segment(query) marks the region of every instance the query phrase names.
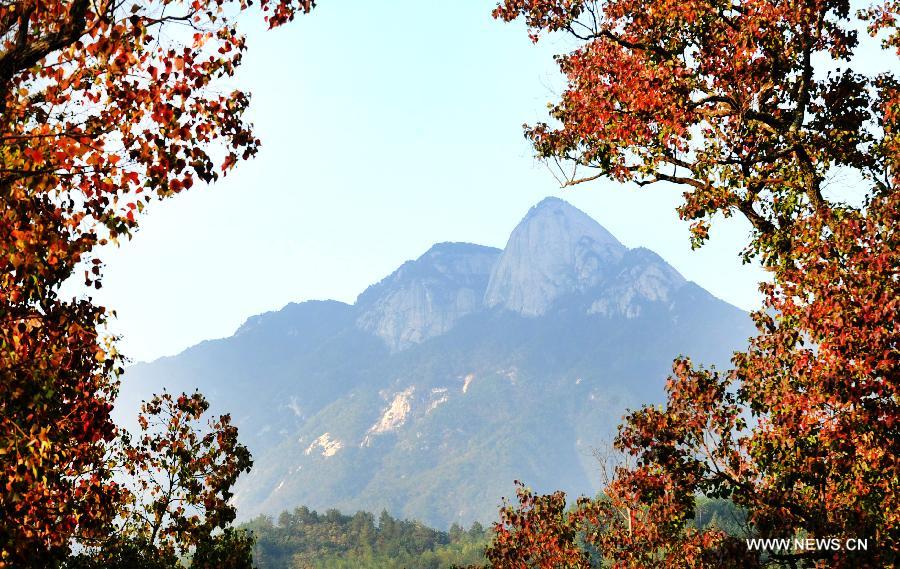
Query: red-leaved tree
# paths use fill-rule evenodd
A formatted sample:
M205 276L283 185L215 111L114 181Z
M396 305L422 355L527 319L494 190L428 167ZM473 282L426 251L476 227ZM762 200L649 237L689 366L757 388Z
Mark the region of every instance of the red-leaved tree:
M665 408L645 407L626 416L614 446L631 460L620 465L601 498L580 502L561 523L533 523L534 505L547 498L530 496L504 511L488 555L494 567L582 567L585 551L618 567L888 567L897 562L900 471L898 344L900 316L900 197L898 193L898 82L889 71L870 76L852 70L850 61L864 40L878 56L897 62L897 3L889 2L857 12L845 1L505 0L494 13L504 19L525 18L535 41L542 32L565 32L583 41L579 48L557 59L569 85L551 111L553 122L525 128L539 155L559 166L568 185L604 177L645 186L661 182L684 187L680 218L691 221L692 242L702 245L715 215L743 215L754 228L743 257L761 262L771 273L763 309L753 314L759 333L727 372L705 369L684 358L675 361ZM729 499L746 511L752 537L837 540L821 547L778 547L762 552L714 527L697 528L692 520L697 495ZM560 549L561 561L545 564L520 543L581 543ZM842 187L831 180L842 179L865 195L854 203L840 199ZM847 545L847 539L868 539L865 550ZM556 538L535 535L549 530ZM580 541L565 537L574 530Z
M86 286L99 288L102 264L94 250L134 231L144 204L179 193L199 181L209 182L256 153L259 143L243 116L249 100L242 91L220 92L216 86L233 74L245 50L245 40L236 27L236 16L252 4L241 0L14 0L0 4L0 567L44 566L66 554L72 539L90 539L106 532L123 498L105 462L106 448L116 433L109 416L121 362L113 344L100 336L108 312L87 298L69 299L59 296L61 284L82 274ZM279 25L313 6L311 0L261 0L258 5L271 27Z

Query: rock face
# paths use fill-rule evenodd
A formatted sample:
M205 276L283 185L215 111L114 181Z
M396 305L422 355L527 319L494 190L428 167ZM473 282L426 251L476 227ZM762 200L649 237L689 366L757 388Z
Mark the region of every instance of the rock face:
M489 307L500 307L528 316L537 316L545 313L558 298L567 294L584 291L594 287L610 275L611 267L621 259L627 248L594 220L564 201L556 198L547 198L532 208L511 234L507 245L492 272L485 296L485 304Z
M626 252L610 274L594 292L588 313L608 316L621 315L631 319L640 316L643 304L648 302L667 303L671 302L676 291L686 284L685 279L661 258L650 250L643 248L636 248Z
M591 218L561 200L548 199L533 207L514 230L505 251L463 243L441 243L366 290L353 305L329 301L309 301L250 318L233 337L201 343L176 356L127 368L117 409L121 417L134 415L139 401L164 388L177 392L199 389L209 397L212 413L231 413L254 457L253 471L239 480L234 499L242 519L305 505L320 509L388 511L436 526L494 520L502 497L514 493L513 480L522 480L538 491L561 489L574 496L599 490L591 450L611 439L625 409L660 402L673 357L683 353L704 364L724 364L755 330L746 314L687 281L657 255L645 249L627 249Z
M487 309L504 310L533 318L545 314L558 302L578 298L587 314L606 316L620 315L630 318L639 316L645 303L669 303L674 292L686 283L679 273L653 252L642 248L629 250L592 218L559 198L547 198L532 208L513 231L504 250L463 243L438 243L416 260L406 262L393 273L360 295L356 304L358 310L357 327L380 338L393 353L449 332L462 317Z
M362 312L357 321L357 326L382 338L392 351L398 351L448 331L459 318L481 309L482 301L491 269L500 253L499 249L464 243L442 243L434 246L415 261L408 261L381 282L368 288L356 301Z

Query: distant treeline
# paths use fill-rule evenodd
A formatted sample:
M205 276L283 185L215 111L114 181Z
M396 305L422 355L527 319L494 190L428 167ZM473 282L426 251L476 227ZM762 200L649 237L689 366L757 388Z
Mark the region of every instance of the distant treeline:
M261 516L243 525L244 529L251 531L255 539L253 554L254 566L260 569L446 569L484 564L484 549L492 537L491 531L476 522L467 530L455 524L447 531L436 530L414 521L396 519L385 511L377 518L367 511L348 516L334 509L321 513L300 506L292 512L283 512L276 520L267 516ZM716 526L733 535L745 535L745 513L727 500L698 497L694 522L697 527Z
M306 507L300 507L291 512L284 512L275 520L264 515L243 525L255 536L254 565L260 569L444 569L484 562L483 551L490 539L492 532L476 522L467 530L455 524L447 531L434 530L418 522L395 519L385 511L376 519L372 513L358 512L354 515L345 515L333 509L320 514Z

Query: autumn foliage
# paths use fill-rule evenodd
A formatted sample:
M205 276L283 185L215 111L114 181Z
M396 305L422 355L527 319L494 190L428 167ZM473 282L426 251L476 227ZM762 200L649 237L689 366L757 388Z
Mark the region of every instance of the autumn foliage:
M547 495L537 495L517 481L517 503L514 507L509 505L501 509L497 535L485 554L492 567L501 568L529 567L552 568L559 567L590 568L590 557L579 544L580 533L585 530L585 509L591 503L583 498L574 511L567 511L566 496L562 491Z
M494 567L587 567L584 555L591 552L616 567L893 567L900 547L898 342L900 317L900 196L898 192L898 84L890 71L871 76L855 72L848 63L863 41L895 63L898 48L897 3L890 2L857 12L845 1L785 1L551 0L506 0L494 12L504 20L525 19L535 40L542 34L560 32L579 38L581 46L557 59L569 85L551 111L552 122L525 127L539 155L558 165L566 186L604 177L644 185L666 183L684 188L680 218L690 221L693 244L702 245L716 216L742 215L754 227L743 258L761 262L770 272L763 309L753 314L759 333L726 372L700 367L686 358L677 359L667 386L668 404L629 413L614 444L623 457L601 498L582 501L564 513L560 497L525 494L502 511L497 538L487 553ZM748 537L868 539L867 550L831 549L757 551L715 527L698 528L691 522L699 495L729 499L748 513ZM859 199L847 199L854 188L861 190Z
M114 521L114 530L91 540L81 540L82 551L64 564L65 569L138 566L158 567L177 567L180 556L190 555L194 569L209 567L210 558L216 559L216 567L229 567L228 559L236 554L249 556L249 543L240 532L228 526L236 517L235 507L230 503L231 490L239 475L249 470L252 463L248 449L238 442L238 429L231 424L229 415L207 420L208 402L200 393L174 395L164 392L144 403L138 417L139 431L135 436L125 432L110 449L109 462L120 474L125 496ZM232 565L249 569L250 563L238 557Z
M889 190L888 170L893 171L897 93L894 77L887 73L874 77L857 74L847 65L859 41L847 1L803 2L671 2L664 0L622 0L602 3L579 0L513 0L500 4L494 15L507 20L522 16L531 27L535 40L541 32L564 31L584 41L580 48L557 59L570 84L550 113L556 123L532 125L525 131L542 157L567 161L577 168L567 179L568 184L604 177L645 185L665 181L686 186L685 203L678 209L682 218L692 221L692 233L698 244L707 238L709 222L717 214L743 214L758 231L754 247L773 246L793 219L830 206L823 197L823 185L835 167L853 167L881 192ZM873 32L894 28L889 5L867 13ZM823 59L838 66L831 70L819 62ZM589 173L578 177L578 166Z
M214 531L226 527L236 517L236 509L229 502L233 494L229 491L241 473L249 470L252 463L248 449L238 442L237 428L230 424L230 416L224 415L204 425L202 420L209 406L202 394L172 396L166 392L144 404L139 419L141 434L134 443L126 436L121 463L138 486L131 494L134 498L125 515L125 533L137 535L158 546L159 550L168 554L184 551L208 540Z
M111 340L101 335L109 313L83 296L73 300L60 295L63 282L83 281L86 286L99 288L102 265L96 249L132 233L146 204L214 179L257 152L259 142L242 116L250 99L241 91L221 92L219 84L233 75L247 46L234 21L251 3L225 0L173 0L122 2L114 0L17 0L0 5L0 272L0 566L44 566L66 554L73 540L95 540L106 533L127 496L113 478L107 459L108 446L117 435L109 415L122 362ZM280 25L313 6L311 0L262 0L256 5L270 26Z

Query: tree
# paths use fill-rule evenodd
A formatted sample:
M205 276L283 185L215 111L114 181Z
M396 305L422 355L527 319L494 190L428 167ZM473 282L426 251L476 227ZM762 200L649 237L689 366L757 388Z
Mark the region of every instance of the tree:
M590 555L579 545L579 533L585 530L584 519L581 515L581 507L589 503L582 499L577 510L572 512L566 511L566 497L562 491L547 495L537 495L517 481L517 505L507 504L500 510L500 520L496 525L496 536L486 552L486 556L492 567L499 569L514 569L522 567L532 567L540 569L553 569L560 567L587 569L591 568Z
M125 497L117 512L115 530L89 540L81 540L79 553L66 559L62 566L66 569L117 568L169 568L183 566L179 559L190 558L190 567L197 569L212 567L251 568L253 539L247 532L229 527L237 512L230 503L232 487L241 473L249 470L252 464L249 451L238 442L238 433L227 414L203 423L202 418L209 405L201 394L173 396L165 392L143 404L139 420L141 432L136 443L127 432L120 436L107 459L119 475Z
M734 3L717 0L683 3L660 0L623 0L607 3L578 0L508 0L495 9L495 16L508 20L524 16L536 41L541 31L565 31L585 42L578 50L557 59L570 84L550 113L559 125L539 124L525 129L541 157L574 165L564 182L565 186L604 177L646 185L667 181L685 187L685 202L678 210L682 218L692 221L692 236L699 246L708 236L709 221L717 214L745 216L756 230L750 253L765 251L765 261L774 261L776 252L789 246L786 231L794 219L836 207L822 196L825 180L835 167L853 168L879 191L891 191L895 157L887 146L893 143L897 87L890 73L871 78L849 70L823 71L816 61L846 65L858 43L847 1L784 2L780 1ZM578 167L590 169L590 174L578 177ZM894 25L882 15L880 26Z
M127 432L119 438L108 459L119 475L126 497L117 513L115 531L80 543L81 551L63 563L64 569L111 568L164 568L180 566L179 559L189 557L193 568L218 567L250 568L253 539L244 532L229 527L237 512L230 502L232 487L241 473L249 470L252 463L249 450L238 442L238 433L227 414L204 422L204 414L210 407L201 393L174 395L164 392L143 404L138 420L141 430L135 442Z
M195 550L191 560L191 569L250 569L253 565L253 537L249 532L232 528L226 528L222 533L200 543Z
M239 66L246 44L235 24L235 15L250 6L250 2L218 0L55 0L13 0L0 7L0 282L0 566L48 565L66 554L71 538L91 539L107 532L123 497L105 464L106 447L117 434L109 416L122 361L112 341L100 335L109 313L88 298L60 298L60 285L83 272L86 287L101 287L102 263L95 249L132 233L146 204L190 188L197 180L209 182L257 152L259 142L242 116L250 100L243 92L220 93L216 86ZM270 26L277 26L312 8L311 0L261 0L259 5Z
M887 3L853 14L847 1L719 1L617 0L603 3L578 0L505 0L494 13L505 20L524 17L535 40L545 32L566 32L583 42L575 51L557 58L569 85L550 113L555 122L525 128L539 155L556 164L566 186L605 177L642 186L662 182L684 187L680 218L690 221L693 245L702 246L714 216L743 215L754 228L743 258L759 260L771 273L772 282L764 284L765 308L753 314L759 333L726 373L697 366L685 357L675 361L664 408L646 407L628 414L614 444L633 461L619 466L602 500L587 502L563 529L575 529L617 567L703 567L772 565L794 567L878 567L896 564L898 546L898 444L898 323L900 319L900 238L898 234L898 80L889 72L870 77L850 70L849 61L860 45L856 27L861 19L886 50L898 49L897 3ZM868 550L833 549L753 551L715 527L690 527L698 495L730 499L746 512L751 529L758 537L868 538ZM828 181L838 173L866 190L862 205L838 200ZM519 517L504 517L497 529L514 535L524 529ZM528 562L513 555L508 566L526 567ZM577 552L566 561L577 567Z
M178 560L172 557L160 554L155 548L145 541L123 538L115 541L105 540L104 547L79 552L66 558L61 566L65 569L173 569L179 566Z
M121 534L144 540L164 555L184 554L194 548L211 544L216 530L223 530L235 519L236 509L230 502L232 487L241 473L251 470L252 461L248 449L238 442L238 429L231 424L229 415L222 415L202 428L201 420L208 407L207 400L198 393L175 397L165 392L143 405L139 419L141 434L136 444L125 436L121 459L125 471L137 486L131 493L134 499L125 511ZM236 538L232 531L228 539Z

